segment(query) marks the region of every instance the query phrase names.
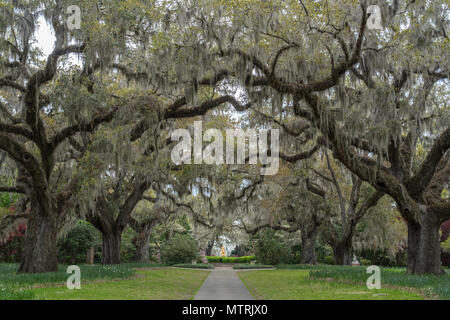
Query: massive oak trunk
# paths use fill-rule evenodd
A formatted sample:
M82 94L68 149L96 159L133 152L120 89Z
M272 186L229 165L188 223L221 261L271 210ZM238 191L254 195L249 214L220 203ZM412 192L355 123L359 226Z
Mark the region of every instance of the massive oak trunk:
M149 252L149 246L148 237L147 240L148 241L136 242L136 249L135 260L139 262L148 262L150 261Z
M333 246L334 260L335 265L351 265L352 261L352 242L355 231L357 220L351 220L347 222L347 226L345 230L343 235L338 239Z
M108 199L104 196L101 196L96 199L96 210L87 215L86 219L94 225L102 234L102 264L120 264L121 234L130 221L131 213L145 191L149 186L148 182L144 181L135 187L131 193L126 198L125 202L120 208L116 218L115 218L115 208L111 206L110 200L117 201L117 199Z
M316 245L316 240L318 231L316 226L312 227L314 228L308 229L301 229L302 244L300 262L302 264L311 264L316 265L317 263L317 259L315 251Z
M149 252L149 241L151 233L152 228L142 228L138 233L135 243L136 250L135 259L135 260L141 262L148 262L150 261Z
M212 242L209 242L206 248L205 253L206 256L211 256L212 252L212 249L214 245L214 241L210 241Z
M441 222L436 215L433 214L424 209L421 215L421 220L419 224L408 220L408 247L407 251L408 255L407 269L409 273L416 274L443 274L444 272L441 266L441 260L440 237L439 231Z
M120 264L120 259L121 237L121 231L115 230L111 232L102 232L102 264Z
M342 239L333 246L334 259L334 263L337 265L351 265L352 259L352 238L350 237Z
M27 221L26 239L25 239L21 262L18 273L36 273L57 271L58 267L56 246L57 222L55 217L52 212L43 213L39 212L39 208L36 206L30 214Z
M161 217L160 215L149 218L145 221L141 222L136 221L132 216L129 220L129 225L137 234L135 238L133 239L133 243L136 249L135 258L134 256L135 261L144 262L150 262L149 248L150 248L149 242L152 231L155 225Z

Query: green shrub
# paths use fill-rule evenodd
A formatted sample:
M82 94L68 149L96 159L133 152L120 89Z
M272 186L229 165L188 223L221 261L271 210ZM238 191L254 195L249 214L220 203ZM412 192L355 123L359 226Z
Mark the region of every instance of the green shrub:
M291 253L289 261L290 264L299 264L301 260L301 246L300 244L296 244L292 246L291 247L290 249Z
M371 260L367 259L360 259L360 261L361 265L365 266L369 266L373 264L372 263Z
M3 192L1 193L0 194L0 207L3 208L9 209L12 207L14 207L14 205L19 199L19 195L15 193ZM9 184L7 183L7 185L11 185Z
M249 263L256 260L256 256L251 256L233 257L229 257L211 256L207 256L207 259L209 263Z
M271 232L267 232L257 241L256 248L256 258L258 263L269 265L273 265L285 263L289 263L290 252L290 248L279 239L276 239Z
M194 239L187 235L176 234L176 235L163 244L160 251L161 257L163 263L169 265L185 263L190 263L193 261L198 259L198 248L197 244Z
M406 266L407 260L406 250L400 251L397 253L396 257L390 257L386 250L377 250L367 249L365 250L361 250L355 253L360 261L365 260L369 260L373 265L384 266L394 266L401 267Z
M325 256L318 262L330 265L334 265L334 257L332 255L329 255Z
M80 222L68 233L66 237L58 241L58 259L63 262L72 264L81 263L85 262L87 250L93 246L94 242L93 230L91 226L84 222Z
M325 264L329 264L333 265L334 263L334 258L332 247L325 243L319 238L316 245L316 249L317 261L320 263Z
M134 237L135 239L136 233L131 227L127 226L122 234L121 239L120 258L121 262L126 263L133 262L135 259L136 251L136 247L133 243L133 241Z
M221 257L215 256L208 256L206 257L209 263L217 263L221 262Z
M210 264L176 264L172 266L175 267L188 268L203 269L214 269L214 266Z
M249 252L253 252L252 251L251 243L249 243L245 244L237 245L231 252L232 255L236 255L242 257L242 256L246 256Z
M252 261L256 261L256 256L254 255L250 256L244 256L240 257L240 263L250 263Z

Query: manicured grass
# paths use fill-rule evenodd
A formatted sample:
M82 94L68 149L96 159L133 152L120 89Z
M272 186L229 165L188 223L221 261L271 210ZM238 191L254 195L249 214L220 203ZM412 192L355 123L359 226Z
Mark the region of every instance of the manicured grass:
M33 294L35 293L30 290L21 288L17 286L11 285L5 285L0 283L0 301L3 300L28 300L33 299L35 295Z
M402 287L417 288L424 292L427 296L438 295L440 299L450 299L450 276L447 274L442 276L426 275L413 275L407 274L405 268L393 268L381 267L381 283L384 284ZM311 270L310 275L312 279L332 279L340 281L344 281L358 283L365 283L369 275L366 272L366 267L351 267L333 266L323 267L324 266Z
M235 264L237 265L233 265L233 269L266 269L275 268L271 265L255 264Z
M42 285L56 283L65 283L69 275L66 273L67 265L59 265L59 270L55 272L32 274L16 274L18 266L17 264L0 264L0 283L5 284L11 284L24 286L25 285L39 284ZM106 279L129 278L135 274L133 267L126 264L122 264L120 265L79 265L81 273L82 279L87 280L102 279ZM150 265L146 265L142 264L141 267L149 267Z
M309 270L302 270L298 268L294 270L263 270L257 271L239 272L238 275L252 294L258 299L279 300L417 300L425 299L416 292L390 288L383 288L379 290L368 290L365 284L346 283L335 281L331 281L309 278Z
M126 280L109 280L107 281L99 280L89 283L81 284L81 290L70 290L63 286L56 287L36 288L31 290L35 293L35 299L56 300L163 300L192 299L208 275L210 271L196 270L187 270L171 268L159 268L150 270L137 270L135 278Z
M59 270L56 272L33 274L15 274L18 268L18 264L0 264L0 300L12 300L33 299L35 293L29 288L33 286L51 286L56 284L65 285L67 280L70 275L66 273L67 265L59 265ZM130 264L124 264L111 266L93 265L79 265L81 273L82 281L104 279L124 279L133 277L136 272L134 268L145 268L162 266L162 265L143 263L134 263Z
M406 268L402 267L381 267L381 283L399 287L406 287L420 289L425 295L430 296L434 295L446 300L450 299L450 268L444 268L447 274L443 276L425 275L410 275L406 273ZM335 266L331 265L322 264L317 266L305 265L276 265L277 269L286 269L311 270L310 277L320 279L334 279L337 281L341 281L359 283L365 283L369 275L366 273L367 267L362 266L360 267Z
M214 269L214 265L210 264L176 264L171 266L174 267L187 268L202 269Z
M59 272L36 274L15 274L18 264L0 264L0 299L106 299L192 299L210 272L206 270L190 270L170 268L154 264L133 263L112 266L90 265L81 265L81 290L68 290L65 285L69 276L66 272L67 265L59 265ZM278 265L276 270L238 272L238 275L253 295L260 299L330 299L335 300L346 299L418 299L431 298L450 299L450 275L442 276L415 276L406 274L405 268L382 268L381 274L382 290L368 290L366 286L367 279L370 275L366 273L366 267L350 267L323 265L314 266L306 265ZM186 265L177 265L184 268L210 268L209 264ZM259 268L272 266L245 264L234 268Z
M70 275L66 273L67 265L59 265L58 272L53 272L34 274L15 274L18 268L18 264L0 264L0 300L7 300L33 299L33 292L27 289L32 285L47 286L57 284L65 284ZM82 280L109 279L118 279L131 278L135 273L135 269L125 264L120 265L109 266L93 265L79 265L81 274Z

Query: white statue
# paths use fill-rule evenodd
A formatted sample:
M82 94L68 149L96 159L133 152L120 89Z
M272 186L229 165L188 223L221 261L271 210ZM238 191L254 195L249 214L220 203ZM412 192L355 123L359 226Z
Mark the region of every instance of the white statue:
M355 254L353 257L352 266L360 266L360 263L357 259Z

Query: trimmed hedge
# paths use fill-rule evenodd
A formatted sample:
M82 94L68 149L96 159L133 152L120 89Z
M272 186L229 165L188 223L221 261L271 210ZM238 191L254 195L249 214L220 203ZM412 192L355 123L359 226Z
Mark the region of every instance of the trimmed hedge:
M249 263L256 260L256 257L254 256L231 257L207 256L207 259L209 263L241 263L246 264L244 263Z
M255 264L254 264L237 264L233 266L233 269L268 269L275 268L271 265Z
M214 266L210 264L178 264L174 265L171 266L175 267L187 268L204 269L214 269Z

